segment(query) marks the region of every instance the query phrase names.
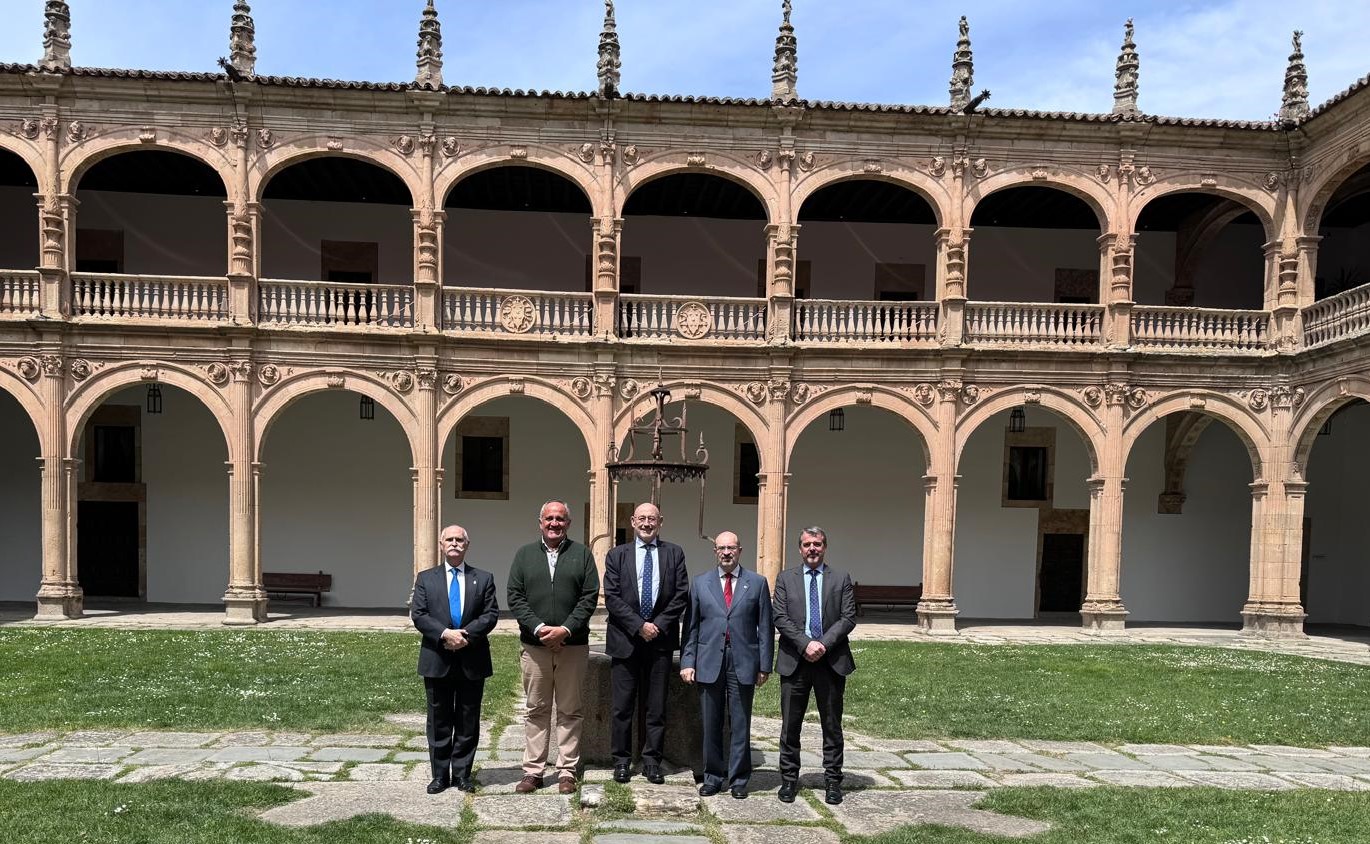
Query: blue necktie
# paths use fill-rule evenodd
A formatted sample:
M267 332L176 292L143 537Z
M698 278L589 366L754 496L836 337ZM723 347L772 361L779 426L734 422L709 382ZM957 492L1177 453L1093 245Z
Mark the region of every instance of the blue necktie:
M818 569L809 569L810 578L808 594L809 634L812 638L817 639L821 638L822 630L818 588Z
M641 597L640 613L643 619L648 620L652 617L653 604L652 595L654 562L653 557L653 545L646 545L644 551L643 568L640 599Z
M461 629L462 615L460 585L461 569L454 569L449 588L449 607L452 629Z

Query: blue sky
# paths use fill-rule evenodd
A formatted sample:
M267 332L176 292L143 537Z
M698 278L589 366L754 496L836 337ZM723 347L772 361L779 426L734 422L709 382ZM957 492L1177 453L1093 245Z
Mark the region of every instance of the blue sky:
M1363 34L1370 30L1370 3L1363 0L1233 0L1106 3L1083 0L981 0L953 3L936 0L794 0L799 50L799 94L808 99L944 105L959 15L969 16L975 59L975 86L992 90L991 107L1107 112L1111 104L1114 65L1126 17L1133 16L1141 62L1141 108L1148 113L1263 120L1277 111L1292 29L1303 28L1312 102L1317 105L1370 71ZM771 60L780 13L780 0L616 0L623 55L623 89L631 92L768 97ZM593 89L596 44L603 13L603 0L437 0L443 26L447 84L576 91ZM382 81L412 80L417 26L425 0L255 0L259 73ZM232 0L72 0L74 62L80 65L207 71L225 53ZM40 56L43 0L0 0L0 61L31 62Z

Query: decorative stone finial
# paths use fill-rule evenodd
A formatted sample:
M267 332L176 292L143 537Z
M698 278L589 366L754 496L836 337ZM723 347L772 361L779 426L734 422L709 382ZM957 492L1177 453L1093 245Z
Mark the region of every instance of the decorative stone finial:
M772 80L772 99L787 101L798 99L797 86L797 41L791 21L792 5L791 0L782 0L783 18L776 41Z
M1280 120L1284 122L1295 122L1307 116L1309 112L1307 71L1301 45L1302 31L1294 31L1292 41L1292 51L1289 57L1284 83L1282 102L1279 114Z
M1133 20L1129 18L1125 25L1125 33L1121 50L1116 63L1116 76L1112 114L1125 115L1134 115L1138 113L1138 91L1139 59L1133 38L1134 34Z
M232 68L231 76L251 77L255 75L255 60L256 56L255 37L255 26L247 0L236 0L231 21L228 65Z
M952 63L952 74L950 82L950 106L953 112L963 112L970 103L973 84L973 60L969 35L969 25L966 17L962 16L959 21L959 36Z
M62 0L47 0L44 13L44 31L43 46L44 50L41 65L44 70L52 71L67 70L71 69L70 11L67 3Z
M599 96L607 98L617 96L620 82L620 47L614 14L613 0L605 0L605 11L603 27L599 41L597 67Z
M415 84L420 87L439 88L443 86L443 60L441 28L434 0L428 0L419 28Z

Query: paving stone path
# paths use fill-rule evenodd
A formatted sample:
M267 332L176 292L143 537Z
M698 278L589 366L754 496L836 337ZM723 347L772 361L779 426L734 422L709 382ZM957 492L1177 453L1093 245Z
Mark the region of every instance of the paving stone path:
M847 798L841 806L820 808L804 798L785 805L774 798L779 784L776 742L765 738L755 741L752 798L740 802L727 795L700 799L690 770L669 767L666 785L649 785L637 776L630 785L635 807L632 818L600 822L591 838L600 844L706 841L711 827L735 844L830 844L838 840L834 824L852 834L873 835L907 824L943 824L1011 838L1037 834L1046 825L974 808L987 789L1015 786L1094 787L1102 785L1181 788L1202 786L1255 791L1310 789L1370 792L1370 747L1231 746L1002 740L888 740L847 733ZM516 749L522 742L521 725L492 736L490 723L483 726L476 796L451 791L433 798L421 787L430 779L420 713L388 717L388 731L360 734L315 734L276 731L194 732L97 730L0 734L0 778L22 782L70 778L136 783L165 779L279 782L301 790L303 799L265 811L264 820L288 826L308 826L370 813L387 813L403 821L442 827L456 826L468 803L481 829L500 829L502 844L578 842L585 811L604 802L609 770L588 769L580 794L568 798L548 789L530 796L512 794L521 773ZM820 759L805 751L801 787L822 790ZM757 717L753 729L760 737L779 734L777 720ZM806 723L802 740L807 748L821 745L819 726ZM535 826L546 831L527 834L519 830Z

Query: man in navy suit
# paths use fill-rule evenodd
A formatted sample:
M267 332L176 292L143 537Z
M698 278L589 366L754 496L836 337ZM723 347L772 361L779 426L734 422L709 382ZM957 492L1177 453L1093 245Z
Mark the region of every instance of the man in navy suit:
M727 781L734 799L746 799L751 770L750 725L754 691L768 679L773 657L772 607L767 579L738 565L741 551L736 533L722 532L715 538L715 553L719 565L693 579L681 657L681 678L686 683L699 683L703 748L703 782L698 791L702 797L717 794ZM725 760L722 745L723 719L726 707L731 731L731 745Z
M418 672L424 679L427 702L427 735L433 779L427 787L428 794L438 794L453 784L461 791L474 791L471 770L478 742L480 714L485 679L493 674L488 637L498 621L499 608L492 574L464 563L470 540L464 528L456 525L445 527L439 537L443 563L418 574L414 585L411 619L422 635Z
M612 548L606 558L604 574L604 601L607 612L606 652L611 658L611 747L615 781L626 784L631 778L633 724L642 700L645 717L642 754L642 773L650 783L664 783L662 770L667 682L674 650L679 647L679 622L688 602L688 576L682 547L660 539L659 533L664 520L657 506L647 502L637 507L632 518L635 541Z

